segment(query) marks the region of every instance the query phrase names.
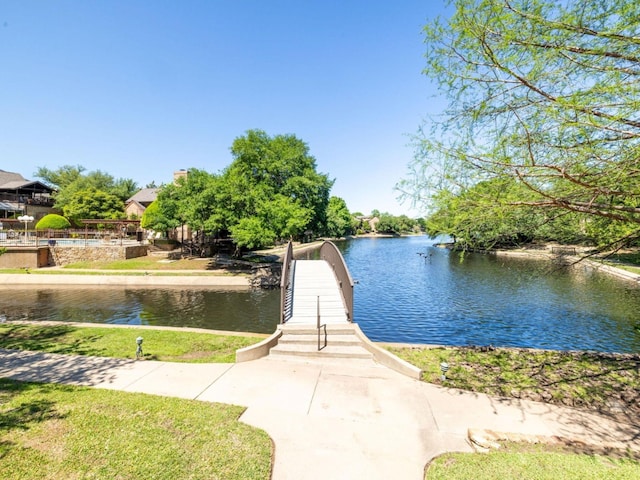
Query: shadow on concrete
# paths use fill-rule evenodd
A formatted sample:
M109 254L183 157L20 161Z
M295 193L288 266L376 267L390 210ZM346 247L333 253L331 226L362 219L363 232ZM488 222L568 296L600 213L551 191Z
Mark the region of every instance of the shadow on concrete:
M107 383L116 380L115 369L135 364L134 360L94 357L49 355L45 353L20 351L0 349L0 377L4 377L27 382L50 383L59 383L90 386Z

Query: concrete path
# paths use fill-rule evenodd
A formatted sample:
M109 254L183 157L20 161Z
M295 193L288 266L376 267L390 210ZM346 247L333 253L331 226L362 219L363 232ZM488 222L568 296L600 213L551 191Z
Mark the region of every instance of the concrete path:
M0 376L26 381L65 383L241 405L248 407L240 420L267 431L275 443L274 479L418 479L423 479L423 467L434 456L447 451L472 451L468 441L468 429L486 429L530 435L559 436L594 444L628 447L640 452L640 432L638 427L617 424L605 418L569 409L532 402L505 400L443 388L410 379L369 360L309 362L267 358L239 364L185 364L149 361L134 361L0 350Z

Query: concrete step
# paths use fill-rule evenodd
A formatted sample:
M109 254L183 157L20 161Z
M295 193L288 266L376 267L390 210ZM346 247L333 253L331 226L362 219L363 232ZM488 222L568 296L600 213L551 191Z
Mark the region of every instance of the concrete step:
M317 332L313 334L286 334L281 337L278 342L279 345L288 344L296 344L317 346L318 338ZM361 346L362 342L355 335L327 334L327 343L331 345L342 346ZM321 341L324 342L324 331L321 329Z
M307 335L317 334L317 328L315 322L311 322L298 324L289 322L279 327L283 332L283 336L288 334ZM354 330L353 324L344 321L340 323L327 324L327 333L330 335L335 335L352 334Z
M312 357L317 358L321 357L330 358L346 358L369 359L373 359L373 355L368 351L362 347L358 346L340 346L329 343L321 350L317 351L317 338L314 346L307 345L291 344L279 344L270 350L270 355L276 356Z

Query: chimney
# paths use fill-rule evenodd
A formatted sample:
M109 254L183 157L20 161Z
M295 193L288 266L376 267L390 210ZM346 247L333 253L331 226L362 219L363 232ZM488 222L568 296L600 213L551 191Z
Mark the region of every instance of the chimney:
M188 175L188 171L184 169L180 169L180 170L174 172L173 177L174 184L177 184L179 179L181 178L185 178L185 181Z

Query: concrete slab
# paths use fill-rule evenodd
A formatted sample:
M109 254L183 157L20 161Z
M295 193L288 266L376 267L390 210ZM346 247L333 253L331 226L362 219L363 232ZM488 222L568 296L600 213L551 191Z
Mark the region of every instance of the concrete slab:
M159 362L160 366L141 376L124 388L125 391L134 392L139 392L190 399L195 399L229 370L235 364L194 364Z
M275 416L287 415L295 413L306 414L310 406L322 367L300 364L293 362L275 362L264 359L252 361L235 364L225 375L219 378L201 393L197 398L204 401L213 401L247 406L251 408L258 406L272 411Z
M422 480L424 465L433 457L446 451L472 451L466 437L469 429L485 429L515 433L565 437L591 444L608 445L640 451L640 426L616 424L606 418L572 409L531 402L506 400L439 387L408 378L370 360L331 361L296 361L267 358L236 364L171 364L166 362L136 361L56 355L0 350L0 376L21 380L78 384L234 404L248 407L240 420L266 431L275 442L274 479L407 479Z

